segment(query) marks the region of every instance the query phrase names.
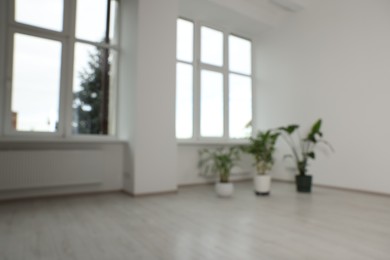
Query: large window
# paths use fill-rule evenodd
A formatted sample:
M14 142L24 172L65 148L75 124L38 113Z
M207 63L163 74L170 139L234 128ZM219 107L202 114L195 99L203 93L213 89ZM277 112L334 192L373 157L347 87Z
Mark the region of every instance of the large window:
M176 138L195 141L202 140L215 140L225 141L235 139L241 139L251 135L252 110L252 44L250 40L208 26L200 25L185 19L177 19L177 38L176 115Z
M117 22L118 0L10 0L9 43L9 61L8 82L6 118L3 122L7 134L42 135L51 135L66 136L86 134L91 135L115 135L116 66L117 62Z

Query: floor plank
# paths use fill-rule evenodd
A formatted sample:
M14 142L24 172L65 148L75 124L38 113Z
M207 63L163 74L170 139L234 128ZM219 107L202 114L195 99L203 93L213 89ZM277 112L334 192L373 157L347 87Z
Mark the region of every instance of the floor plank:
M129 197L121 193L4 202L0 204L0 260L50 260L127 259L144 260L161 259L166 260L207 259L385 259L390 259L390 198L387 197L315 187L312 194L297 194L292 184L274 182L271 197L254 197L251 183L236 183L234 198L222 199L215 196L212 186L181 187L178 194L172 194L134 198Z

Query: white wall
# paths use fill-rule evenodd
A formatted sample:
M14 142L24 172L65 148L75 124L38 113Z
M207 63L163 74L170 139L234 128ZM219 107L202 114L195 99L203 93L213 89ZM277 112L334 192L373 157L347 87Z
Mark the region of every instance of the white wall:
M133 114L128 116L122 111L119 120L129 120L129 123L121 126L122 138L127 138L130 143L130 152L125 159L131 162L129 172L132 176L132 180L125 187L127 191L137 195L142 194L177 190L177 150L175 136L175 68L176 40L176 19L178 15L178 0L161 1L157 0L129 0L123 5L122 16L133 14L133 18L128 19L124 18L122 26L122 49L129 50L122 59L132 59L122 63L120 84L122 90L129 88L129 92L122 92L121 103L121 109ZM132 21L136 23L136 29L131 26ZM135 13L128 8L137 8ZM133 76L130 70L137 72ZM131 41L132 36L136 42Z
M306 127L319 117L323 118L325 136L335 147L336 152L328 157L322 156L311 163L310 171L314 176L314 183L385 193L390 193L390 168L388 163L390 123L389 117L390 105L389 99L390 95L390 0L328 0L326 1L315 1L304 10L293 17L283 26L263 36L257 47L257 56L258 70L257 74L258 90L258 128L274 127L290 123L298 123ZM275 169L275 177L289 179L293 176L279 163Z

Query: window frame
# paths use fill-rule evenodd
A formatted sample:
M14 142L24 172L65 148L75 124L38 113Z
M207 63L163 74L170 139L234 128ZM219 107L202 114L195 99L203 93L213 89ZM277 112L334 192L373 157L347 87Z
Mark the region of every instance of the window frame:
M117 116L118 108L115 104L114 118L110 118L114 129L114 134L110 135L80 134L72 134L73 93L74 53L74 47L77 42L113 50L119 53L119 25L120 13L119 8L115 18L116 38L116 43L104 43L94 42L76 38L76 12L77 0L63 0L63 26L62 31L58 31L52 30L17 22L15 19L15 0L8 0L5 5L8 12L6 19L8 23L4 26L5 30L6 40L4 48L6 54L5 59L5 67L4 72L5 86L4 95L2 99L3 105L3 111L0 111L3 116L0 129L0 139L6 140L15 138L29 140L57 140L61 139L75 141L113 141L118 139L117 130ZM12 99L14 44L14 35L17 33L57 41L61 43L62 47L60 65L61 63L59 94L58 125L58 129L54 132L32 131L18 131L12 127ZM118 93L118 85L116 81L114 86L115 92L114 102L117 103ZM119 62L119 54L114 65L117 69Z
M255 55L253 46L254 40L225 28L206 22L179 16L176 21L180 19L191 22L194 26L193 49L193 62L182 61L175 56L176 64L181 63L188 64L193 66L193 134L192 138L176 138L178 144L224 144L228 143L236 144L247 143L247 138L229 138L229 74L231 73L237 75L248 77L251 79L252 111L252 126L255 125L255 106L254 102L255 92L255 87L254 74L255 68L254 59ZM200 132L201 130L201 116L200 112L201 108L201 70L205 70L222 73L223 79L223 90L224 94L223 99L223 109L224 113L223 118L223 127L224 133L222 137L203 137ZM219 31L223 33L223 66L219 66L203 63L201 61L201 27L205 27ZM231 35L251 42L251 74L247 75L229 70L229 36ZM252 128L251 136L255 135Z

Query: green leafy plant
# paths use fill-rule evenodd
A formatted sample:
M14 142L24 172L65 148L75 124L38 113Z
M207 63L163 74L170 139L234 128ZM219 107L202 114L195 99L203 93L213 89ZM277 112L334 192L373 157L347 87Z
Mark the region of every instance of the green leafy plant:
M240 158L239 154L239 150L237 147L233 147L227 148L222 147L214 150L204 149L199 152L199 161L198 166L201 170L201 175L207 177L213 177L217 175L221 183L229 183L230 174L231 170L235 164Z
M315 150L318 144L323 144L327 147L332 151L334 151L332 147L328 142L323 139L323 134L321 130L322 120L318 119L312 126L310 130L304 138L302 138L298 130L299 126L294 124L283 127L278 128L282 137L291 149L292 154L286 155L285 157L293 158L295 164L299 174L303 176L306 175L308 164L309 159L316 159Z
M274 155L276 142L280 134L280 132L272 130L268 130L264 132L259 131L255 137L249 137L249 145L245 145L241 147L242 151L249 154L253 155L257 172L260 175L266 175L267 171L271 169L274 163Z

